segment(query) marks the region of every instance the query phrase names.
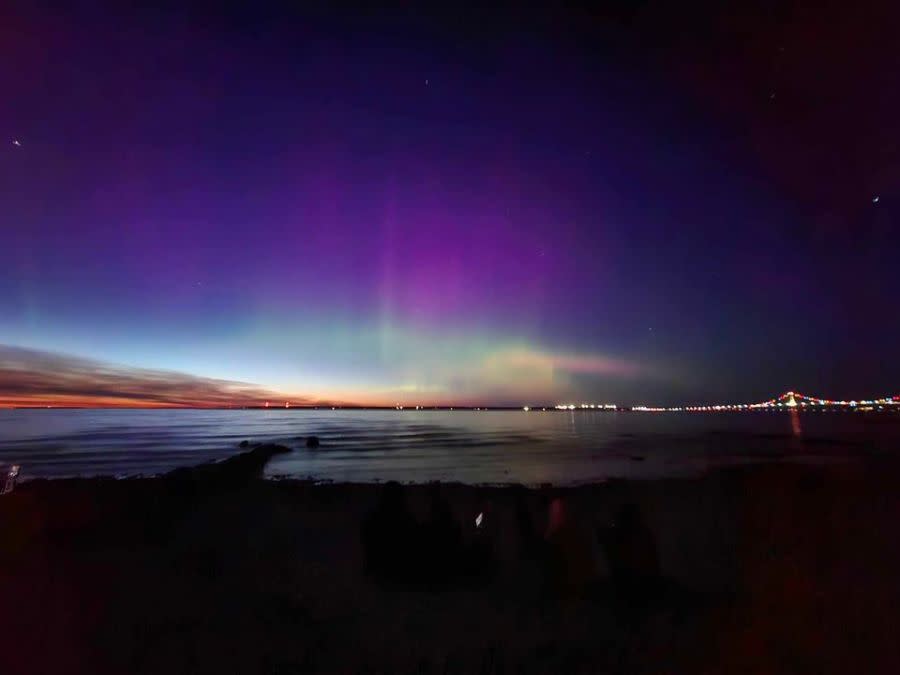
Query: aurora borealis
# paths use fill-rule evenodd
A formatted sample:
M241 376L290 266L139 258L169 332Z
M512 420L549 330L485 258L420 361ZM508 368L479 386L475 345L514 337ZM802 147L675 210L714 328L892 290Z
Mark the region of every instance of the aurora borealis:
M0 235L0 402L52 401L54 372L79 373L65 400L101 404L116 400L116 372L138 406L162 371L183 373L181 402L222 404L220 382L296 400L386 405L520 404L580 400L669 403L725 398L759 400L793 387L849 397L891 393L900 377L896 275L900 100L888 77L899 64L879 8L854 13L870 27L863 45L828 40L842 21L839 5L820 7L813 17L794 4L733 17L705 4L675 15L653 2L592 13L546 9L524 15L503 9L467 16L462 10L356 12L265 3L250 8L161 6L151 11L124 10L102 3L72 11L38 3L5 10L0 33L0 130ZM98 390L90 371L106 372Z

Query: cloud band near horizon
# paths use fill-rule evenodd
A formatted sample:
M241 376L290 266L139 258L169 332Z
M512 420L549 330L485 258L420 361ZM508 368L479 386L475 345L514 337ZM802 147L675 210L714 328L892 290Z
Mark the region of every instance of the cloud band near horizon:
M434 405L516 405L518 399L532 404L538 397L545 403L551 403L555 394L561 394L572 376L585 375L630 378L642 369L628 361L596 356L547 352L520 346L501 349L484 354L451 354L446 344L431 360L429 370L379 388L360 382L342 389L299 393L297 387L287 382L275 387L231 379L204 377L172 369L134 367L74 355L0 344L0 407L227 407L260 406L268 402L280 406L287 402L294 406L335 405L351 406Z
M200 377L180 372L123 366L81 357L17 347L0 345L0 405L18 407L215 407L263 405L267 400L284 401L284 395L250 383ZM292 399L292 404L309 405L315 403L311 399Z

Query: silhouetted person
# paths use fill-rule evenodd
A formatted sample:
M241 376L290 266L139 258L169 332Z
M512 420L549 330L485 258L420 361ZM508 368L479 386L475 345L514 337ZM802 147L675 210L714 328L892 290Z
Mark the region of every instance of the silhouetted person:
M516 488L515 515L518 539L518 554L521 560L531 562L539 560L542 552L542 538L536 525L533 513L527 499L527 492L522 488Z
M462 540L460 527L454 518L449 504L442 495L440 485L436 484L429 489L430 507L429 515L422 528L422 544L424 551L423 572L427 580L438 585L452 582L459 574L459 568L461 561Z
M495 515L490 501L483 501L469 526L473 528L472 537L465 558L464 568L470 581L475 582L486 582L493 578L496 568L495 550L496 544L496 530Z
M598 536L609 565L617 604L621 610L636 611L645 610L658 603L662 592L662 581L655 539L637 506L632 503L622 507L617 513L612 526L599 531Z
M583 528L570 503L559 496L550 502L548 513L548 523L545 538L545 601L552 598L558 603L565 605L572 603L583 593L595 575L594 560L590 540L590 534Z
M375 509L364 520L361 530L365 559L366 571L377 580L396 582L409 581L421 563L421 557L417 537L418 533L415 521L407 504L403 487L397 482L391 481L384 486Z

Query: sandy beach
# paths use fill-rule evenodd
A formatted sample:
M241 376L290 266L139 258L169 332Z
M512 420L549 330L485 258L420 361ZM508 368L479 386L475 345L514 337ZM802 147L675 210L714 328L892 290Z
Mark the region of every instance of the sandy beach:
M567 489L441 485L441 489L466 542L478 535L474 520L480 512L491 538L495 575L449 588L380 584L366 574L359 527L378 501L382 485L259 480L260 462L245 454L227 469L182 470L161 478L32 481L0 499L0 670L5 673L588 673L610 672L795 673L898 672L900 652L893 630L900 600L900 538L896 537L900 505L896 462L885 460L817 467L775 464L714 472L701 478L646 481L617 481ZM637 618L617 609L608 560L595 536L625 503L638 506L652 534L669 593ZM590 553L590 574L562 596L547 595L541 563L524 555L520 536L523 507L539 534L548 530L548 505L560 497ZM426 519L430 487L406 486L405 496L416 519Z

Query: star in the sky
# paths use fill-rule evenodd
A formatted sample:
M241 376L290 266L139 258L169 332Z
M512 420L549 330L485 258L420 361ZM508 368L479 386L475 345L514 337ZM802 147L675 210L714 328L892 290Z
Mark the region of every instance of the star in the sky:
M873 203L877 203L880 201L880 197L876 195L876 196L873 197L872 201Z
M19 147L21 146L21 144L19 140L17 139L13 139L13 145Z

